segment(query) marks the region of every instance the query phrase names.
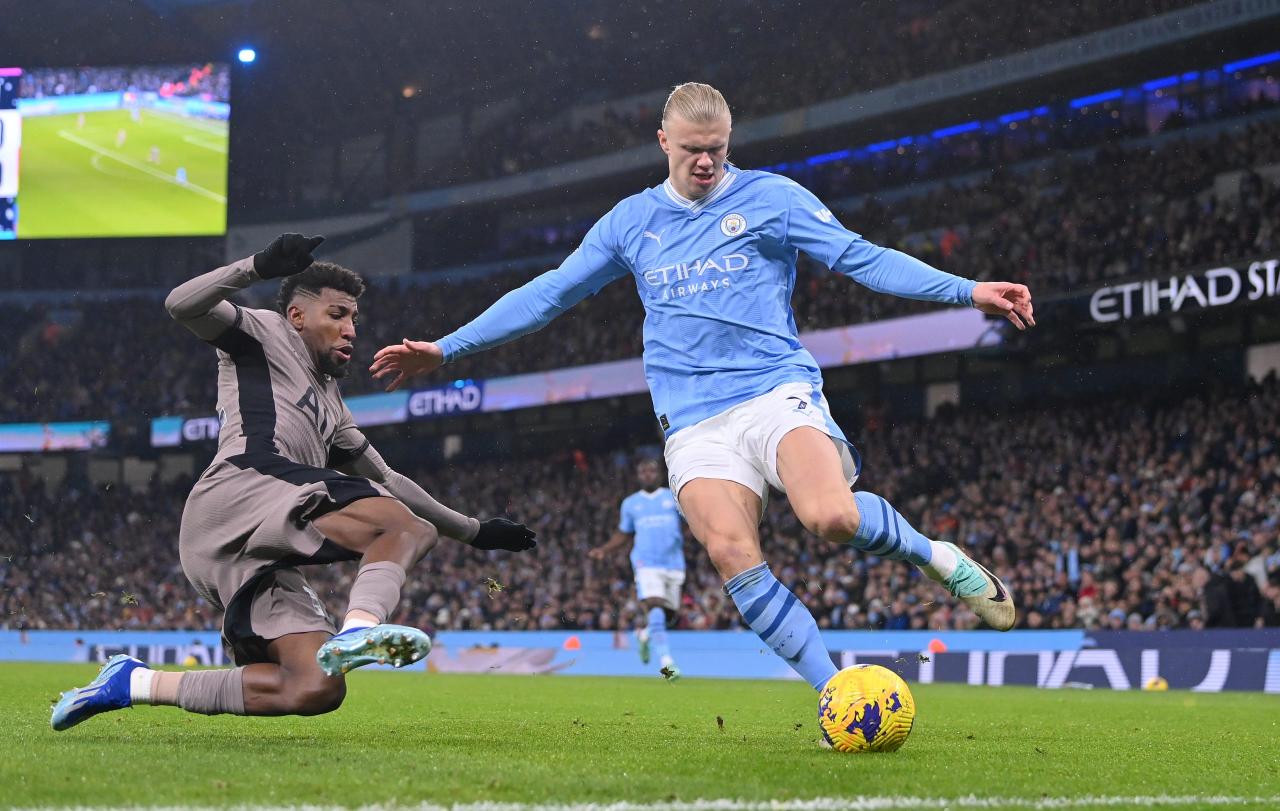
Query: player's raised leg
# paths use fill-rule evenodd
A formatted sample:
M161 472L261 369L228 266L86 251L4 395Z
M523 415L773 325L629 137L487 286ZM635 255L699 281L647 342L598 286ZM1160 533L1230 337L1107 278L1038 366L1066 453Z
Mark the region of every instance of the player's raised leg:
M761 509L760 496L738 482L709 478L696 478L683 485L678 496L682 510L694 535L706 549L713 564L725 581L725 590L734 601L748 626L816 690L820 690L837 671L811 614L789 589L775 578L762 556L757 528Z
M399 500L379 497L363 499L314 520L314 525L324 536L340 546L362 554L359 570L350 592L348 607L341 630L321 647L317 655L321 668L332 676L375 662L400 667L420 660L430 652L431 642L420 629L386 623L399 600L408 571L434 547L439 536L432 525L414 515Z
M918 532L882 497L864 490L851 494L833 438L817 429L805 426L790 430L777 445L777 470L797 517L810 531L828 541L846 544L886 559L909 561L971 608L982 620L999 631L1013 628L1017 612L1012 595L999 579L952 544L930 540Z

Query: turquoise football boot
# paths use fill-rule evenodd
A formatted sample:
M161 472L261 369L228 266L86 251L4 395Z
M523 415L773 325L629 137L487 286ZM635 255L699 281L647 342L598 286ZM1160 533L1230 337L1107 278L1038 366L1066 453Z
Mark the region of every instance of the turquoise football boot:
M1016 621L1016 606L1012 594L1001 580L980 564L974 561L953 543L943 542L956 553L958 564L952 575L941 583L954 597L961 600L981 619L994 629L1004 631L1011 629Z
M336 676L369 664L388 664L398 668L420 661L430 653L433 644L427 634L419 629L393 624L382 624L369 627L351 629L333 637L321 646L317 653L317 660L321 668L327 675Z

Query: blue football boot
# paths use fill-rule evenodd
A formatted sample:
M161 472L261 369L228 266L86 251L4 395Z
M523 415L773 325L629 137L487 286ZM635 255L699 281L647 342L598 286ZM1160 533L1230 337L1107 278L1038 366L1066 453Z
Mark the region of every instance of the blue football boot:
M99 713L126 708L132 705L130 687L131 673L137 668L146 666L138 659L122 654L118 654L110 658L96 676L87 686L64 692L52 709L51 726L56 731L66 730Z
M381 624L370 627L354 628L338 634L323 644L317 652L317 660L321 668L327 675L336 676L369 664L388 664L398 668L420 661L430 653L432 643L427 634L419 629L393 624Z

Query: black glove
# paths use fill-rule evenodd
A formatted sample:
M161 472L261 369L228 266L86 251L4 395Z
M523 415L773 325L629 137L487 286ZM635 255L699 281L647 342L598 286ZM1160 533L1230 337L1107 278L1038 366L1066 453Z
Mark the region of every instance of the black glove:
M527 551L537 546L536 533L524 525L502 518L493 518L482 522L476 535L470 545L477 549L486 550Z
M324 236L305 237L295 233L287 233L278 237L262 251L253 256L254 269L261 279L271 279L294 275L303 271L313 263L312 251L324 241Z

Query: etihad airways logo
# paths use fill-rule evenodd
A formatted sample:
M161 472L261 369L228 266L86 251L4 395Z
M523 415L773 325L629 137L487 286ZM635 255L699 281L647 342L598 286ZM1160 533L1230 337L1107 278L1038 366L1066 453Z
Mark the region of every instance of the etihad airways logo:
M646 271L643 275L645 282L652 287L691 280L711 273L728 274L736 273L746 269L749 265L749 258L745 255L736 253L718 257L711 257L676 263Z
M732 285L732 275L749 268L749 259L746 255L734 253L718 257L711 257L678 263L646 271L643 275L645 282L652 288L667 286L662 295L665 300L684 298L701 293L728 288Z

